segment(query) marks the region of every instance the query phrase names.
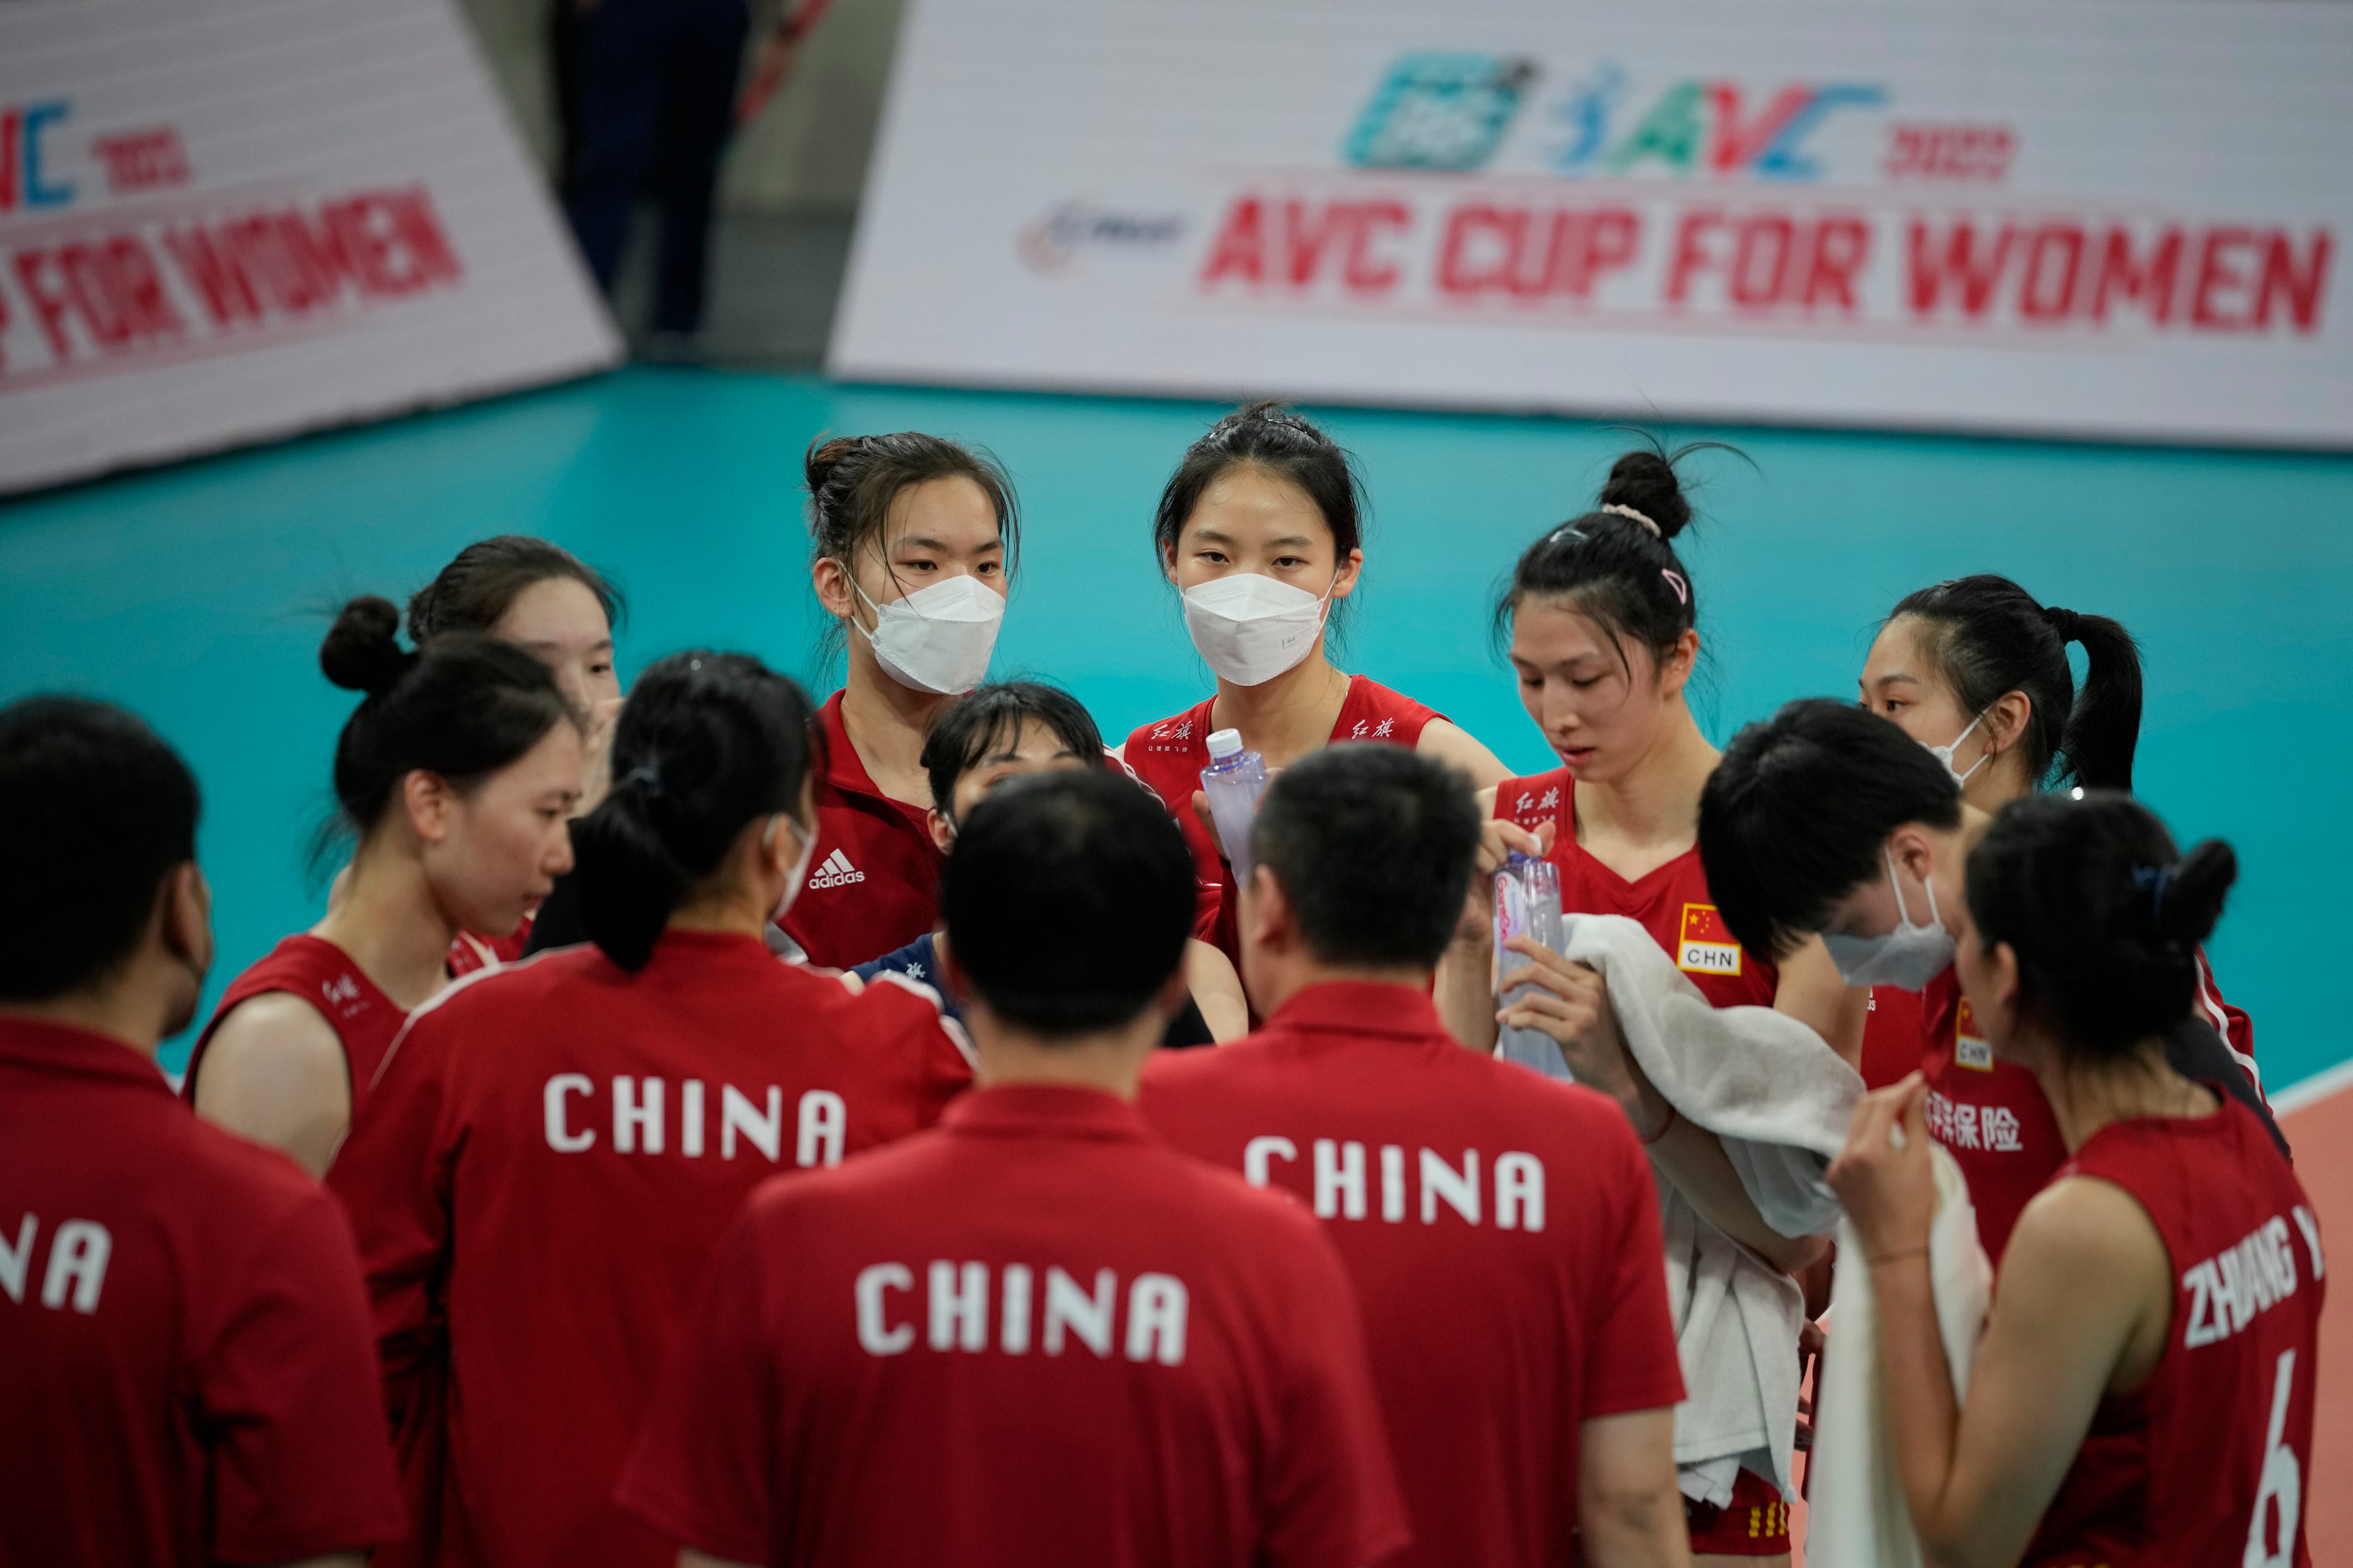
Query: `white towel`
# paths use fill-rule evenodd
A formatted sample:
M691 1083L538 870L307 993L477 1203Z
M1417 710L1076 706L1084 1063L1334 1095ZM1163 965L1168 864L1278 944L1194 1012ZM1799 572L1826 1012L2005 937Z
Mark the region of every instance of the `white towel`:
M1918 1568L1923 1559L1910 1518L1887 1423L1871 1275L1851 1225L1841 1224L1841 1262L1833 1287L1831 1331L1816 1397L1816 1440L1810 1461L1808 1562L1814 1568ZM1978 1240L1975 1215L1959 1166L1943 1148L1931 1146L1939 1205L1929 1239L1932 1286L1938 1323L1957 1402L1965 1395L1974 1350L1989 1305L1994 1271Z
M1838 1223L1838 1204L1820 1176L1840 1149L1862 1084L1859 1075L1806 1025L1767 1007L1714 1007L1641 924L1624 917L1573 915L1565 918L1564 957L1590 965L1604 977L1622 1039L1651 1081L1684 1119L1717 1135L1762 1218L1783 1236L1826 1234ZM1793 1279L1718 1231L1662 1181L1661 1194L1669 1291L1688 1398L1676 1411L1675 1454L1685 1495L1720 1505L1728 1500L1734 1473L1744 1464L1794 1497L1791 1470L1800 1377L1798 1342L1803 1320L1802 1292ZM1535 1031L1514 1030L1500 1044L1502 1054L1560 1079L1571 1076L1555 1042Z

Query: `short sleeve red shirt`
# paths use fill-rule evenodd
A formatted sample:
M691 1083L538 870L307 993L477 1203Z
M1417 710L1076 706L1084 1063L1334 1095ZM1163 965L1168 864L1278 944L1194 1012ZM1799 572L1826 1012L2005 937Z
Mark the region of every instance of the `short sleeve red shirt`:
M352 1111L355 1115L365 1100L380 1065L406 1016L346 952L328 942L305 932L287 937L230 984L192 1050L181 1092L193 1105L199 1071L212 1037L231 1011L254 996L275 993L295 994L314 1007L336 1033L347 1062Z
M2111 1124L2092 1135L2059 1174L2094 1176L2125 1190L2149 1215L2168 1252L2176 1290L2167 1344L2148 1379L2130 1395L2101 1403L2082 1447L2022 1560L2032 1568L2081 1568L2129 1562L2136 1568L2201 1568L2250 1562L2307 1568L2311 1559L2301 1521L2312 1512L2315 1365L2326 1283L2319 1224L2300 1184L2254 1114L2227 1097L2215 1115L2194 1119L2143 1119Z
M1746 952L1723 921L1710 892L1696 846L1630 883L1582 848L1576 835L1575 779L1565 768L1532 777L1507 779L1497 786L1493 816L1534 833L1546 821L1555 826L1552 846L1546 857L1559 870L1563 912L1621 915L1640 922L1715 1006L1772 1005L1778 987L1778 968Z
M1182 714L1134 730L1124 743L1122 755L1130 770L1157 795L1183 833L1195 858L1198 892L1195 936L1219 947L1239 966L1239 944L1231 909L1222 896L1227 873L1219 846L1193 808L1192 796L1200 787L1200 773L1209 763L1206 743L1212 728L1213 696ZM1416 747L1426 725L1443 715L1361 675L1352 677L1329 742L1376 742Z
M288 1159L196 1120L150 1063L122 1043L79 1030L0 1018L0 1562L32 1568L153 1568L288 1562L398 1538L405 1525L381 1413L366 1310L347 1224L332 1200Z
M824 1166L931 1122L970 1074L929 999L889 984L855 997L833 981L776 961L751 936L670 931L633 975L590 946L559 950L461 982L413 1016L327 1176L356 1226L414 1507L438 1540L413 1544L427 1561L515 1568L577 1563L588 1542L599 1564L669 1568L669 1547L611 1501L612 1488L641 1411L716 1240L744 1195L774 1173Z
M1684 1393L1667 1299L1655 1193L1649 1165L1621 1112L1594 1093L1461 1048L1446 1034L1427 994L1393 984L1327 984L1292 996L1249 1038L1215 1051L1161 1055L1147 1067L1139 1105L1147 1121L1168 1142L1292 1196L1323 1219L1356 1287L1415 1543L1393 1563L1461 1565L1574 1561L1581 1422L1600 1416L1677 1405Z
M872 781L849 738L841 715L843 694L838 691L818 711L828 752L814 786L819 831L806 881L780 924L813 963L845 970L901 948L934 928L943 858L931 838L925 808L889 798Z
M941 1128L831 1171L762 1189L723 1247L622 1483L622 1499L676 1541L728 1561L816 1567L952 1563L980 1568L1270 1565L1360 1568L1404 1543L1357 1314L1337 1258L1310 1215L1152 1139L1132 1107L1091 1089L1016 1085L975 1091L949 1110Z

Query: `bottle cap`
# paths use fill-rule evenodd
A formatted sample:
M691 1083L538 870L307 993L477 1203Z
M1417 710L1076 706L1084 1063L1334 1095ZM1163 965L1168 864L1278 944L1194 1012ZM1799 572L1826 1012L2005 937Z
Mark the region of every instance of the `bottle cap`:
M1213 760L1222 761L1239 754L1243 749L1242 740L1237 728L1212 731L1208 737L1206 744L1208 756Z

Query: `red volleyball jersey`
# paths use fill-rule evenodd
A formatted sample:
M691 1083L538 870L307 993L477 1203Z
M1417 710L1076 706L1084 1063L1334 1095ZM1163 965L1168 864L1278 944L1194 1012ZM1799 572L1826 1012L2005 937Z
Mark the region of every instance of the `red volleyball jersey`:
M2216 1115L2194 1119L2143 1119L2109 1125L2089 1138L2060 1174L2096 1177L2123 1189L2145 1209L2164 1241L2177 1286L2166 1346L2148 1381L2128 1396L2101 1403L2084 1443L2022 1561L2035 1568L2211 1568L2217 1564L2309 1565L2302 1516L2310 1504L2316 1349L2323 1304L2325 1266L2316 1218L2293 1173L2253 1113L2225 1097Z
M1227 872L1219 843L1194 810L1192 797L1200 788L1200 773L1209 763L1206 740L1212 730L1213 696L1180 715L1135 729L1124 744L1123 754L1129 770L1155 792L1183 833L1194 855L1199 891L1195 936L1219 947L1240 967L1235 912L1223 894ZM1384 742L1415 748L1427 723L1444 716L1359 674L1352 677L1329 743L1356 741Z
M0 1017L0 1563L15 1568L187 1568L217 1563L275 1563L364 1548L399 1536L405 1525L381 1415L367 1316L347 1223L332 1198L286 1157L202 1122L177 1100L153 1063L121 1041L80 1030Z
M807 880L779 924L815 964L844 970L901 948L934 928L938 915L938 880L944 860L930 835L925 808L889 798L874 784L850 741L841 715L843 694L838 691L818 713L827 750L814 786L819 827Z
M676 1541L727 1561L815 1567L955 1563L969 1568L1243 1568L1254 1564L1360 1568L1405 1542L1357 1315L1339 1259L1311 1215L1158 1142L1132 1107L1092 1089L1024 1084L977 1090L949 1110L941 1128L829 1172L762 1188L725 1240L620 1487L622 1499Z
M516 931L505 937L491 938L462 931L452 943L446 967L448 974L454 979L501 964L518 962L526 954L534 918L528 914Z
M311 1004L334 1030L343 1047L349 1077L351 1110L354 1119L367 1098L378 1068L406 1017L346 952L328 942L305 932L288 936L230 984L192 1050L183 1080L182 1093L193 1106L200 1066L215 1031L232 1010L252 997L271 993L288 993Z
M1649 1164L1619 1108L1592 1093L1460 1048L1422 992L1392 984L1324 984L1293 995L1250 1037L1216 1051L1163 1054L1147 1066L1139 1103L1146 1121L1173 1144L1292 1195L1323 1219L1356 1287L1414 1543L1394 1564L1562 1563L1574 1560L1581 1423L1599 1416L1679 1405L1684 1393L1667 1300L1656 1196Z
M1496 787L1494 816L1535 833L1547 820L1556 826L1548 858L1559 870L1563 913L1622 915L1641 923L1715 1006L1772 1005L1778 987L1778 968L1746 952L1725 925L1709 892L1697 846L1630 882L1585 851L1576 838L1575 779L1564 768L1532 777L1507 779Z
M1932 1134L1954 1157L1968 1184L1982 1245L1998 1266L2020 1214L2066 1160L2065 1143L2037 1078L2025 1068L1995 1058L1989 1046L1978 1033L1956 970L1948 967L1914 999L1921 1032L1917 1065L1929 1082L1926 1115ZM2235 1058L2261 1091L2252 1056L2240 1047L2251 1036L2245 1015L2223 1004L2201 952L2197 960L2199 1014L2224 1031ZM1873 987L1873 1018L1892 987ZM1890 1021L1901 1019L1901 1010L1890 1009ZM1865 1050L1868 1061L1872 1037L1866 1030Z
M752 936L670 931L634 975L589 945L556 951L460 983L413 1016L327 1176L352 1213L373 1298L390 1404L400 1415L413 1505L438 1538L410 1543L419 1557L447 1564L601 1564L669 1568L670 1547L611 1501L612 1488L647 1398L720 1233L750 1189L776 1171L821 1166L929 1123L970 1075L930 1000L890 984L854 997L836 982L778 962Z

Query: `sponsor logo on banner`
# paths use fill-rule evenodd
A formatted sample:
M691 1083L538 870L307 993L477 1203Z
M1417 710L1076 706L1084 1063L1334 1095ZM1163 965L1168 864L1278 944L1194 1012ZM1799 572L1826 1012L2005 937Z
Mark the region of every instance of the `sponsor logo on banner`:
M1183 213L1114 210L1078 200L1061 204L1022 231L1018 244L1023 259L1037 272L1050 274L1065 270L1085 252L1103 251L1143 256L1168 249L1181 239L1188 225Z
M1958 1005L1956 1026L1956 1061L1963 1068L1989 1072L1993 1069L1994 1060L1989 1043L1977 1033L1973 1015L1968 998L1964 994Z
M1414 53L1398 59L1381 80L1346 142L1346 161L1358 167L1446 170L1475 169L1489 160L1518 111L1525 92L1539 73L1535 61L1523 58L1470 54Z
M1725 923L1715 905L1688 903L1682 907L1677 952L1677 967L1688 973L1736 976L1742 973L1742 949Z

